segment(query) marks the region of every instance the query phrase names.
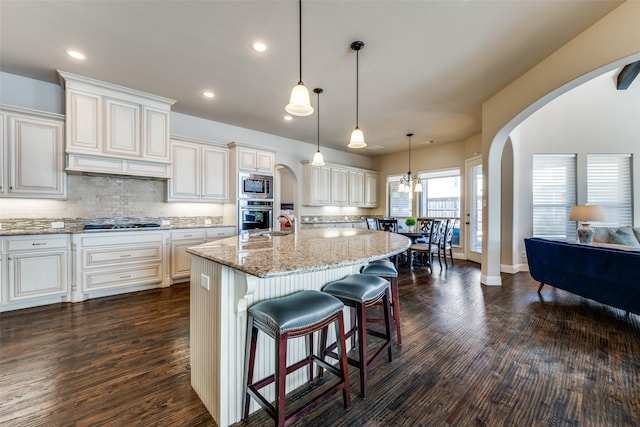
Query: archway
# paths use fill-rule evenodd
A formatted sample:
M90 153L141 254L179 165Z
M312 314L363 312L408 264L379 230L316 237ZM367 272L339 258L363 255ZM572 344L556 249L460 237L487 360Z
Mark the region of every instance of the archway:
M481 283L488 285L501 285L500 268L500 250L502 245L500 227L501 195L501 156L509 134L526 118L551 100L599 75L640 59L640 28L637 24L640 20L640 2L627 2L616 9L486 102L483 106L483 170L487 172L483 184L486 197L483 203L483 247Z

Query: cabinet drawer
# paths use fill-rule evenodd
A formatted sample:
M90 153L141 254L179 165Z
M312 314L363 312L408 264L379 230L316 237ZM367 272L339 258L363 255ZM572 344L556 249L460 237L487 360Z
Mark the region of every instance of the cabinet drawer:
M133 232L125 231L123 232L116 232L94 233L83 235L80 243L83 248L90 247L116 245L138 245L148 243L154 243L163 244L163 234L161 233L145 231L141 232Z
M171 241L182 240L191 240L195 241L200 240L204 241L205 237L205 232L201 230L197 230L193 231L177 231L171 232Z
M212 240L224 238L233 236L236 234L235 227L220 227L212 229L206 231L206 240L210 241Z
M160 263L148 265L141 266L139 265L133 265L128 268L124 268L89 272L83 272L83 290L88 291L102 289L115 288L119 287L161 282L162 278L162 268Z
M162 247L158 245L148 245L146 246L119 247L104 249L106 248L83 249L83 267L87 268L104 266L108 265L137 262L162 262Z
M68 237L61 237L57 238L39 238L17 239L7 239L7 252L27 250L33 251L42 249L67 248L69 241Z

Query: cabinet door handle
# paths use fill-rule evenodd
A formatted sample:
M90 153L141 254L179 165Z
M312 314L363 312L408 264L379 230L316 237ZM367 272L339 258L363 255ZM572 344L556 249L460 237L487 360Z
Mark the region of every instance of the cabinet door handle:
M187 237L192 237L192 234L190 234L182 236L186 238Z
M9 256L7 259L10 261L13 260L13 257Z
M31 244L33 245L31 246L45 246L48 244L45 242L36 242Z
M131 254L122 254L124 255L120 255L120 259L121 258L131 257Z
M127 275L123 276L120 276L120 279L126 279L131 278L131 275Z

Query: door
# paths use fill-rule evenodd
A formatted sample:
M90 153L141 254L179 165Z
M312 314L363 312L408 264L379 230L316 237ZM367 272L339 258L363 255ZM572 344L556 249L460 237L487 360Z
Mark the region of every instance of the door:
M465 161L467 181L465 194L467 195L465 221L466 229L466 256L468 260L479 263L481 262L482 254L482 204L483 196L482 191L483 187L482 160L482 156L477 156Z

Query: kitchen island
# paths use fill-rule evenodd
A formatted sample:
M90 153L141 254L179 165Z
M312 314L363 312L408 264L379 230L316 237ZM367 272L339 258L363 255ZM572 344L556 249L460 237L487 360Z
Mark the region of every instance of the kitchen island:
M244 350L248 307L260 301L290 294L306 289L321 289L325 284L357 272L368 262L405 252L410 244L410 239L395 233L355 229L314 229L285 234L277 231L242 233L237 236L190 248L191 260L190 348L191 352L191 384L219 426L226 426L240 420L241 414ZM273 342L261 334L258 341L258 360L255 369L256 379L273 372ZM305 351L303 338L290 341L288 363L301 359ZM287 392L303 384L307 379L304 369L287 376Z

